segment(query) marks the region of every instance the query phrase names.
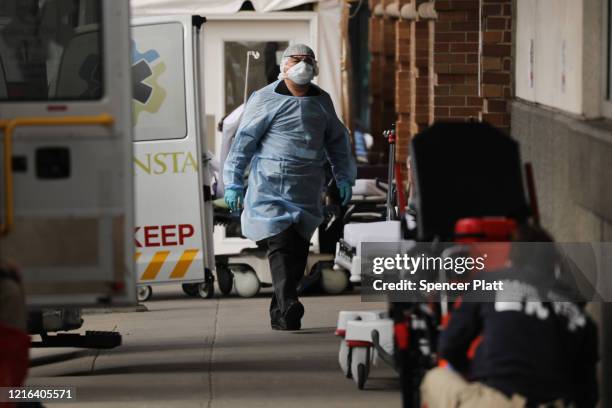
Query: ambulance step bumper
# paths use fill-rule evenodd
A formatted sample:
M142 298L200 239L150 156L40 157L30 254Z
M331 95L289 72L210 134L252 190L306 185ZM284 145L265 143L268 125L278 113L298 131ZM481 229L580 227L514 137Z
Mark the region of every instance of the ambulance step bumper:
M95 331L86 331L85 335L73 333L62 333L54 335L46 335L42 336L42 341L31 343L31 347L70 347L81 348L104 349L111 349L120 346L122 342L121 334L117 332Z

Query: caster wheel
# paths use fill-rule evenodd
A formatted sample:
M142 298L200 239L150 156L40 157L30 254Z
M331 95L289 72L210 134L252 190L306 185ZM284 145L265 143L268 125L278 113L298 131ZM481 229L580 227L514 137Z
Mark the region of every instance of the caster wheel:
M137 290L137 298L139 302L143 302L148 300L151 298L152 294L152 287L148 285L144 286L139 286Z
M238 295L246 298L255 296L259 292L261 284L257 276L254 271L246 270L247 271L234 271L234 286Z
M341 340L339 354L338 358L341 369L346 378L351 378L350 365L350 357L351 349L349 348L344 340Z
M224 295L229 295L231 292L234 285L234 276L231 270L224 264L217 264L216 269L217 281L220 292Z
M195 284L182 284L182 288L184 293L190 297L194 297L197 296L197 288Z
M370 368L370 347L354 347L351 351L351 375L353 379L357 385L359 389L363 389L368 377Z
M210 282L199 283L183 284L182 286L183 290L188 296L193 297L198 297L204 299L208 299L214 297L214 285L212 281Z
M335 270L330 268L326 268L321 271L321 284L323 289L325 293L334 295L339 294L346 290L349 284L349 280L344 270Z
M199 283L201 284L196 284L196 295L203 299L209 299L213 297L214 295L214 281L208 281L210 282Z

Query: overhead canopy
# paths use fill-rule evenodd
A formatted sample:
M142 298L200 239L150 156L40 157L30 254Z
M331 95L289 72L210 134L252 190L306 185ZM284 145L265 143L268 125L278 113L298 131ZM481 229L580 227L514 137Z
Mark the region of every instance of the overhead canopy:
M136 13L153 9L163 9L170 14L218 14L235 13L239 11L245 0L131 0L133 11ZM315 3L319 0L250 0L257 12L267 12L283 10L308 3Z

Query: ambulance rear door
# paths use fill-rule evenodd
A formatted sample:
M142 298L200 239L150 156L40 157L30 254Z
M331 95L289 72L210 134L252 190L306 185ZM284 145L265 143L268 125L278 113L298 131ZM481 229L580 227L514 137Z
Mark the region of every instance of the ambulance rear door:
M132 64L134 84L134 157L136 214L135 239L138 284L145 285L172 283L200 283L205 281L205 270L210 268L209 249L212 250L212 225L205 216L204 184L211 184L203 178L202 157L203 151L200 120L200 103L199 99L197 39L202 18L187 16L153 16L132 18L133 53Z
M23 274L29 307L33 308L57 306L93 306L136 303L136 295L133 262L133 182L129 2L110 0L4 0L0 9L0 117L2 165L0 169L0 259L14 262Z

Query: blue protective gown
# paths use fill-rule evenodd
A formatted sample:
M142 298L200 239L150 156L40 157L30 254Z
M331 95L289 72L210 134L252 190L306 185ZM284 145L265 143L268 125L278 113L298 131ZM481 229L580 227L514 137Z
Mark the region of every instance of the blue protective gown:
M278 234L293 225L305 239L309 240L323 219L321 199L323 189L325 160L329 160L336 181L353 184L356 176L356 167L351 149L347 130L337 117L329 94L323 91L317 96L296 97L277 93L275 89L280 81L276 81L252 94L248 101L232 147L224 165L224 179L226 188L242 187L244 173L250 162L251 167L244 207L241 218L242 234L252 240L257 241Z

